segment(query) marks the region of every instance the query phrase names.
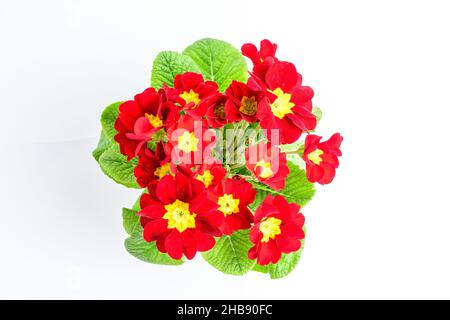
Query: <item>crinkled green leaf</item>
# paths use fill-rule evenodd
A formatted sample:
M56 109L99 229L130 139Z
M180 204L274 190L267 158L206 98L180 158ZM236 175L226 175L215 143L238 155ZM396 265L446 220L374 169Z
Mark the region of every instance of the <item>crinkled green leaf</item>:
M255 264L254 269L253 267L252 271L263 273L268 273L268 266L262 266L258 264Z
M98 144L96 148L92 153L93 156L97 162L98 162L101 155L108 149L112 146L112 144L108 137L106 135L103 130L102 130Z
M99 159L99 163L102 170L105 174L116 182L130 188L140 188L136 181L134 174L134 168L137 166L138 160L135 158L130 161L127 160L126 156L122 155L119 150L119 146L117 144L110 147L110 148L103 152Z
M290 170L290 174L286 180L286 187L280 191L276 191L265 185L259 182L249 181L255 189L264 191L273 195L280 195L285 197L288 202L294 202L298 204L303 207L314 197L315 191L314 184L307 180L305 170L299 168L299 166L289 161L287 163Z
M269 275L273 279L277 279L282 278L288 275L297 265L301 257L301 254L304 247L304 240L301 240L302 244L301 248L297 251L289 254L283 254L281 258L277 264L269 264L267 267Z
M280 193L284 194L288 201L292 201L298 204L303 207L314 197L315 193L315 189L314 184L307 179L305 170L301 169L296 165L289 161L287 163L290 170L290 174L286 180L286 187Z
M234 233L230 236L223 236L217 240L216 244L213 249L202 254L205 260L213 267L224 273L234 275L243 275L250 271L255 264L255 260L250 260L247 255L250 248L253 246L249 239L249 229L245 230L241 230Z
M137 213L138 211L130 209L124 208L123 209L122 213L123 221L123 226L125 230L129 235L133 235L136 234L136 231L142 231L142 230Z
M254 202L249 206L252 211L254 212L262 203L266 197L269 193L267 190L256 189L257 192L256 195Z
M159 53L153 63L152 73L151 78L151 86L157 89L162 88L164 83L170 87L173 87L175 76L186 72L192 72L201 73L200 68L196 64L190 57L177 52L169 51L164 51Z
M139 205L139 198L135 203L132 209L123 208L123 226L129 236L125 241L125 247L128 252L135 257L143 261L154 264L169 265L181 265L184 261L183 259L179 260L172 259L171 257L164 253L159 252L156 246L155 242L148 243L143 238L143 229L137 215L138 210L140 210Z
M128 252L135 257L145 262L154 264L169 265L179 265L183 264L184 260L177 260L173 259L166 254L159 252L156 246L155 242L148 243L141 237L130 237L125 240L125 247Z
M207 38L198 41L186 48L183 53L184 54L192 58L199 67L207 80L212 80L216 82L222 92L231 84L232 80L246 82L248 78L247 64L241 53L231 45L223 41Z
M116 102L112 104L105 108L101 116L101 123L103 130L105 134L110 140L111 142L115 142L114 137L117 134L117 130L114 128L114 124L118 116L119 112L119 106L120 106L122 102Z
M301 242L301 246L298 251L287 254L283 254L280 260L275 264L271 263L265 266L263 266L256 264L252 270L257 272L269 274L272 279L277 279L282 278L286 276L294 270L298 263L301 257L301 254L304 248L305 241L304 238ZM305 233L307 228L304 228Z

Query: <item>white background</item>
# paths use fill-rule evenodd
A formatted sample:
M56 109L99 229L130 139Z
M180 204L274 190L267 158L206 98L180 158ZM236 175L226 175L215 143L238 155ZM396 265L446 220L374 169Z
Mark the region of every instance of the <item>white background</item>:
M381 298L450 298L449 132L450 26L448 1L247 1L2 1L0 7L0 171L1 220L0 225L0 298L108 298L183 299L220 298L226 299ZM115 184L104 176L91 156L100 132L99 113L111 102L128 99L148 86L152 61L160 50L182 50L192 42L203 37L220 38L237 46L267 38L279 44L279 58L294 62L304 77L304 82L315 89L315 104L321 106L324 113L318 132L327 137L338 130L344 136L342 164L332 185L318 189L317 196L304 210L308 230L306 246L299 266L288 278L273 281L256 272L241 278L223 275L198 258L179 268L145 264L128 255L122 246L125 235L121 223L121 208L132 204L138 193Z

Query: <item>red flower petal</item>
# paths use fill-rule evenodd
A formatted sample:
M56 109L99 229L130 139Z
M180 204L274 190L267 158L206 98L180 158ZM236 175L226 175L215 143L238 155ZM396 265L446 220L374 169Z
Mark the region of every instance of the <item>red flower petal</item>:
M196 234L194 231L188 229L181 234L183 247L183 251L186 258L190 260L194 258L196 254L198 247L197 239Z
M143 237L145 241L150 242L156 240L162 235L167 232L167 220L159 219L148 222L145 226L143 233Z
M276 237L275 241L277 246L279 250L285 253L289 253L297 251L300 249L301 244L300 240L297 239L293 237L284 236L280 236Z
M164 244L168 254L171 258L178 260L182 258L183 254L183 239L181 235L177 230L173 230L165 239L165 243Z
M156 186L156 195L160 201L164 204L170 204L174 202L177 198L177 189L176 185L175 180L172 176L168 175L164 176Z
M286 62L277 62L270 67L267 72L265 79L266 83L271 90L276 90L274 89L281 88L285 92L289 92L292 88L296 86L298 79L298 75L297 71L295 67L292 63Z

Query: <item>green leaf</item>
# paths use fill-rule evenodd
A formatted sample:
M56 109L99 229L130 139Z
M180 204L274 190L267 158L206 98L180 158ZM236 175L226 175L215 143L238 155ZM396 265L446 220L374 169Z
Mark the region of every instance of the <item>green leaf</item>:
M155 242L148 243L143 238L143 229L139 220L139 216L135 214L140 210L139 205L140 196L131 209L123 208L123 225L125 230L129 236L125 241L125 247L128 252L135 257L143 261L154 264L171 265L181 265L184 261L183 259L179 260L172 259L171 257L164 253L159 252L156 246Z
M249 206L252 211L254 212L262 203L266 197L269 193L267 190L256 189L257 193L255 199L255 201Z
M144 190L144 191L138 199L137 199L132 208L132 210L136 211L140 211L141 209L140 204L140 200L143 194L147 192L147 189Z
M290 174L286 180L286 187L281 191L289 201L293 201L303 207L314 197L315 191L314 184L308 181L305 170L301 169L296 165L288 161L288 166L290 170Z
M101 155L108 149L112 146L112 144L108 137L106 135L103 130L102 130L98 144L96 148L92 153L93 156L97 162L98 162Z
M258 264L255 264L254 269L253 267L252 271L263 273L266 273L270 272L268 270L268 266L262 266Z
M312 111L312 112L316 117L317 121L317 125L319 123L322 118L322 111L319 107L315 106Z
M306 169L305 168L305 163L303 159L301 158L300 154L303 154L303 149L304 148L302 145L300 152L299 150L299 154L288 154L286 159L295 165L302 170Z
M173 87L175 76L186 72L192 72L201 73L200 69L193 60L189 57L180 53L171 51L163 51L156 57L153 63L152 73L151 78L151 86L157 89L162 88L164 83L170 87Z
M250 271L255 264L255 260L248 259L247 255L249 250L253 245L249 239L249 229L235 232L230 236L223 236L217 240L217 242L213 249L202 254L205 260L213 267L224 273L234 275L243 275Z
M295 252L287 254L283 254L280 260L275 264L271 263L265 266L263 266L256 264L252 270L257 272L269 274L272 279L277 279L282 278L288 275L297 265L301 257L301 254L304 248L305 241L304 238L301 242L301 246L299 250ZM305 233L307 228L304 228Z
M135 257L145 262L154 264L169 265L179 265L183 264L184 260L177 260L173 259L166 254L159 252L156 246L155 242L148 243L142 237L130 237L125 240L125 247L128 252Z
M130 188L140 188L136 181L134 174L134 168L137 166L138 160L135 158L130 161L127 160L126 156L122 155L119 150L119 146L117 144L110 147L110 148L103 152L99 159L99 163L102 170L105 174L116 182Z
M101 123L103 130L104 133L112 143L115 143L114 136L117 134L117 130L114 128L114 124L118 116L119 112L119 106L123 103L121 102L117 102L112 104L105 108L101 116Z
M137 214L138 211L125 208L124 207L122 212L123 222L123 226L126 232L130 235L135 235L137 231L138 232L142 232L142 228L138 217Z
M303 142L300 138L299 140L291 144L280 145L279 147L282 153L283 152L294 152L298 150L303 144Z
M295 202L302 207L306 205L314 196L315 192L314 184L307 180L305 170L299 168L299 166L289 161L287 163L290 170L290 174L286 180L286 187L280 191L276 191L265 185L259 182L249 181L255 189L263 191L275 195L280 195L285 197L288 202Z
M186 48L183 54L191 57L200 68L206 79L214 81L218 84L219 90L223 92L231 84L232 80L246 82L248 78L247 64L241 53L231 45L225 42L218 40L207 38L198 41Z
M304 240L301 240L302 244L301 248L297 251L289 254L283 254L281 258L277 264L269 264L267 269L271 279L277 279L282 278L288 275L297 265L301 257L301 254L304 247Z

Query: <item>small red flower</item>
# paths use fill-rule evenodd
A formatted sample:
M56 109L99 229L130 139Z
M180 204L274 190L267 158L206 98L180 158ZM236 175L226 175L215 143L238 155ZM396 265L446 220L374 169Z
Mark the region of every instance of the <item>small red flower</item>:
M222 236L219 227L223 221L223 216L217 212L217 205L208 198L206 190L202 182L178 172L173 176L167 175L149 189L149 194L143 194L140 201L142 210L138 213L141 217L140 221L144 228L143 235L144 240L148 242L156 241L156 245L159 251L167 254L174 259L181 259L184 253L187 259L192 259L198 251L202 252L210 250L215 244L215 237Z
M301 85L302 78L293 64L286 62L277 62L270 67L265 77L265 92L268 99L263 99L259 105L258 110L258 117L261 122L261 127L268 130L267 138L274 143L289 144L297 141L303 132L308 132L316 127L316 118L312 111L312 104L313 90L309 87ZM279 133L279 137L271 135ZM278 132L272 130L279 130Z
M218 185L223 179L226 175L226 171L222 164L216 160L212 158L210 158L197 168L194 173L194 177L205 185L205 188L209 189L214 187Z
M205 116L207 108L212 102L216 95L219 95L217 83L210 81L205 82L202 75L196 73L189 72L175 76L174 88L164 87L167 93L167 97L171 100L178 103L185 111L188 114L194 117L199 118Z
M206 112L206 119L209 126L213 128L218 128L222 127L228 123L229 121L225 111L225 106L228 99L226 95L218 94L214 98L210 99L209 105Z
M277 191L284 188L286 179L288 176L290 171L287 165L286 154L281 152L279 148L268 143L261 142L257 145L251 146L245 151L246 165L247 167L258 180Z
M156 92L154 88L149 88L142 93L135 96L134 100L126 101L119 106L119 114L114 126L118 132L115 137L120 146L121 153L127 156L129 160L140 154L143 149L142 147L149 141L151 141L153 133L164 127L169 126L176 122L179 117L179 110L173 103L167 100L163 90Z
M134 170L134 174L139 185L143 188L149 187L147 186L158 181L166 175L169 174L174 174L173 168L171 168L170 155L166 151L163 143L161 142L156 145L155 152L147 148L144 151L139 157L138 164Z
M177 165L180 164L185 166L192 167L203 163L206 158L210 157L212 149L215 144L215 132L209 129L205 119L196 119L187 114L180 117L179 121L170 127L167 131L169 141L168 141L171 154L172 162Z
M247 206L254 202L256 195L256 190L254 190L251 184L242 179L237 180L229 178L221 181L214 190L214 199L218 206L218 212L224 216L224 220L220 228L224 235L230 235L237 230L248 229L253 221L253 215Z
M264 79L266 73L270 66L279 60L275 56L277 49L277 45L266 39L261 41L260 46L259 52L255 45L248 43L243 45L241 49L243 55L249 58L253 63L253 74L262 79Z
M237 122L243 119L248 122L252 123L257 121L257 115L258 105L261 99L261 95L257 92L252 90L244 83L233 81L226 91L226 95L227 95L229 99L225 105L225 111L226 115L230 122Z
M300 206L294 203L288 203L284 197L268 195L260 207L256 210L254 218L254 225L250 231L250 240L254 245L249 251L247 256L251 259L257 259L258 265L276 264L280 259L282 253L288 254L299 250L301 246L301 240L305 238L304 230L302 230L305 220L303 215L300 211Z
M337 169L339 165L338 157L342 155L340 148L341 142L343 141L343 137L339 133L335 133L328 141L320 142L322 137L315 135L308 135L305 140L305 149L302 157L306 164L306 174L309 181L313 182L317 182L323 185L331 183L334 178Z

